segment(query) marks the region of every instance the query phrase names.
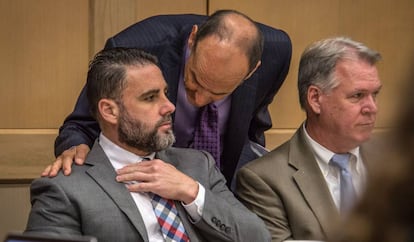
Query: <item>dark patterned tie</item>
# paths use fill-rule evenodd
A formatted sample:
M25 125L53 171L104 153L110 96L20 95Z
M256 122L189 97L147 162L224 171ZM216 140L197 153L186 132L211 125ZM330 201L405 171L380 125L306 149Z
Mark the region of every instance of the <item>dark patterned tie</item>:
M214 158L218 167L220 167L220 139L218 127L218 112L217 108L214 104L210 104L203 107L199 110L199 115L198 124L195 128L194 139L193 144L193 148L200 150L204 150L209 152Z
M339 168L340 172L340 209L343 214L349 211L354 203L356 195L355 196L355 191L352 180L352 175L349 166L349 162L350 154L348 153L346 154L336 154L332 157L331 161L332 165L333 165Z

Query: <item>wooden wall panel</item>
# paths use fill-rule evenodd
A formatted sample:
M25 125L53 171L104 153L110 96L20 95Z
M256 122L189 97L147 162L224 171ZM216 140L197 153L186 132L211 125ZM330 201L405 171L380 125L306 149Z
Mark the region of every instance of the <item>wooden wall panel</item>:
M180 14L185 13L206 14L206 0L178 0L174 1L166 0L154 0L150 1L144 0L91 0L92 33L93 37L91 39L91 51L90 56L102 49L107 39L135 22L154 15L167 14Z
M17 185L9 184L0 184L0 215L1 213L0 222L0 238L3 239L8 232L15 232L22 231L25 229L28 216L30 209L30 205L29 184L21 184Z
M2 104L2 117L0 121L0 129L23 129L46 128L57 128L67 114L72 108L83 82L78 82L84 78L88 61L88 2L84 0L39 0L35 1L17 0L0 0L0 27L1 31L0 46L0 67L1 79L0 100Z
M414 1L410 0L399 0L390 2L385 0L377 1L357 1L341 1L340 8L340 18L344 19L339 26L340 32L348 35L367 44L381 53L383 58L379 65L379 73L384 86L379 97L379 103L380 111L378 118L377 127L380 128L388 127L394 115L396 101L399 96L398 91L407 74L411 72L413 64L414 50Z

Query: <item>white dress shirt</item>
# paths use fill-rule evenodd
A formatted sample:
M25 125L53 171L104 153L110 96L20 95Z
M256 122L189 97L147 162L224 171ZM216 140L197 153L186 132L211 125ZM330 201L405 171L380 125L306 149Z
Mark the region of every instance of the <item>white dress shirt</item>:
M340 205L340 172L338 168L328 164L335 153L334 153L321 145L311 138L307 132L304 124L302 127L305 135L305 139L311 147L313 151L315 158L328 186L329 190L337 208L339 211ZM350 167L352 175L352 180L355 190L357 197L360 197L365 187L366 179L366 169L363 163L360 153L359 147L358 147L348 151L351 154L350 159Z
M154 213L152 203L148 193L138 192L130 192L131 195L137 206L145 225L150 242L163 242L164 240L156 217ZM101 133L99 137L99 143L107 156L115 170L117 170L129 164L130 164L142 161L143 157L138 156L118 146L112 142ZM196 199L188 205L182 204L190 216L193 222L201 219L205 198L205 188L199 183L199 190ZM148 157L152 158L156 155L153 153Z

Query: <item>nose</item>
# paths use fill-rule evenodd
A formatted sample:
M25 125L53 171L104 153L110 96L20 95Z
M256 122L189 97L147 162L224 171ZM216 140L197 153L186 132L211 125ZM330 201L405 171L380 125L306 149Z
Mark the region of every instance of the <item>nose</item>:
M363 114L376 114L378 112L378 108L376 98L372 96L369 96L367 99L366 103L364 105L362 110Z
M198 89L194 94L194 105L198 107L201 107L206 105L212 102L213 101L212 99L205 91Z
M166 97L164 97L164 101L162 105L161 106L161 113L162 115L169 114L173 113L175 110L175 105L169 101L170 100Z

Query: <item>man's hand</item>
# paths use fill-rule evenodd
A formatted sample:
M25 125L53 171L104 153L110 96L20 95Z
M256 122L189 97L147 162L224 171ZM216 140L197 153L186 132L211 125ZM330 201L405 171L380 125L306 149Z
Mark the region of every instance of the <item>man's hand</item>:
M86 144L79 144L81 145L71 147L71 148L65 151L59 156L57 158L53 163L53 164L47 166L43 172L42 171L41 176L45 176L52 177L56 176L60 169L62 169L65 176L66 175L70 175L71 171L71 166L74 160L76 165L83 165L84 162L87 154L89 153L90 149Z
M158 159L155 159L150 161L144 161L129 165L128 165L116 171L118 175L116 178L118 182L134 182L128 185L128 189L132 192L151 192L157 194L163 198L181 201L188 204L194 201L198 193L198 183L190 177L179 171L172 165Z

